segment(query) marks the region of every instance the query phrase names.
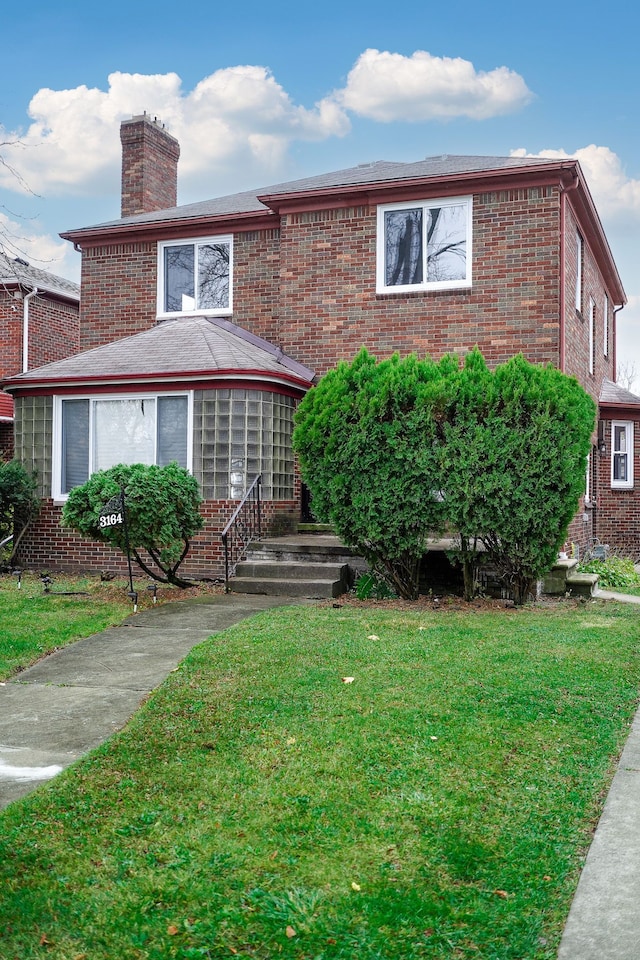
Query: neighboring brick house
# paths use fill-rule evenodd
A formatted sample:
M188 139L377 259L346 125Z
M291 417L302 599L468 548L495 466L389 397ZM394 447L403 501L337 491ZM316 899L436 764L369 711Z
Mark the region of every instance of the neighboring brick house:
M19 373L68 356L79 349L79 312L80 290L79 285L32 266L21 258L11 258L0 251L0 379ZM13 401L9 395L0 391L0 459L10 459L13 454Z
M23 543L24 563L114 564L114 556L59 529L60 506L69 488L100 466L136 455L137 435L145 435L144 459L160 462L172 455L192 469L204 491L206 528L191 548L190 570L210 573L220 562L219 532L245 486L258 471L264 472L267 516L294 519L299 515L300 491L289 446L293 408L310 383L340 359L351 359L363 344L380 358L393 352L461 356L477 344L491 365L520 352L533 362L550 363L575 376L602 407L590 465L590 488L568 535L580 547L597 534L637 556L640 543L637 489L640 399L615 387L616 312L626 303L622 284L578 162L519 158L443 156L412 163L379 162L181 207L176 206L178 143L147 115L123 123L123 196L122 219L62 234L82 251L81 355L11 379L5 386L16 399L16 446L26 463L38 465L46 504L40 523Z

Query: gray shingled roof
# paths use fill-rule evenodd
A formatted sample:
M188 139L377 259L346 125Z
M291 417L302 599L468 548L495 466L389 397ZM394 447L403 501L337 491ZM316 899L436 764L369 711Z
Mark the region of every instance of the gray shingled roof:
M204 317L195 317L165 321L144 332L83 352L63 360L53 362L8 379L4 384L7 389L24 385L121 379L157 376L161 378L184 377L190 374L210 375L219 372L258 372L267 376L295 377L310 384L315 372L284 354L276 347L227 320Z
M297 180L276 184L213 199L128 217L84 228L88 230L126 224L147 223L186 218L210 217L267 211L266 205L260 201L258 197L272 197L318 190L378 183L387 183L409 179L462 175L487 171L523 168L547 164L548 160L537 158L481 156L459 156L441 155L414 162L377 161Z
M640 396L636 395L615 383L605 378L602 385L599 399L601 403L608 403L628 405L640 405Z
M22 284L31 288L36 287L41 291L59 295L76 301L80 301L80 285L33 266L21 258L11 258L0 251L0 285L9 285Z

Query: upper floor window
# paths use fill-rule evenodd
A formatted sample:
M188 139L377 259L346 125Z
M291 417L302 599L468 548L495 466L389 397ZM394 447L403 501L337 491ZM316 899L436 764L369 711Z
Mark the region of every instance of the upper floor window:
M159 244L158 289L158 314L166 316L177 316L186 314L205 313L220 315L230 314L232 309L232 236L221 236L190 241L167 242Z
M190 394L146 395L131 396L68 398L56 397L54 406L53 498L57 500L65 499L71 489L87 481L93 473L121 463L128 464L139 463L163 466L173 461L184 467L190 467L191 445L190 437L191 407Z
M605 295L603 309L603 354L606 359L609 353L609 298Z
M472 198L467 196L414 203L398 203L378 207L377 250L377 292L412 292L418 290L471 287L471 244Z
M616 488L634 488L633 466L634 438L633 421L612 421L612 428L611 487Z

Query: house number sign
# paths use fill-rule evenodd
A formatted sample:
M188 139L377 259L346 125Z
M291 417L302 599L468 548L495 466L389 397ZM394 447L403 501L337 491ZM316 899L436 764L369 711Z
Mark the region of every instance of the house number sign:
M124 522L122 512L106 514L101 514L99 518L99 524L100 528L104 528L123 524Z
M100 529L104 529L125 524L122 495L117 495L106 504L102 508L99 515L99 525Z

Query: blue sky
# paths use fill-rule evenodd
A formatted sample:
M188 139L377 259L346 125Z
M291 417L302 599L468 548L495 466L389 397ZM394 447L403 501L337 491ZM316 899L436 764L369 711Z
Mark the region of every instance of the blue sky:
M379 159L410 161L437 154L510 155L513 151L580 158L630 301L618 317L619 361L640 366L640 64L636 46L640 16L628 2L565 4L541 0L536 5L507 2L398 2L331 0L309 6L290 2L214 4L190 0L180 3L112 0L108 5L69 2L12 4L3 13L0 67L0 221L0 235L9 251L69 279L79 279L79 258L58 232L119 217L120 121L144 110L161 119L181 143L178 202L183 203Z

